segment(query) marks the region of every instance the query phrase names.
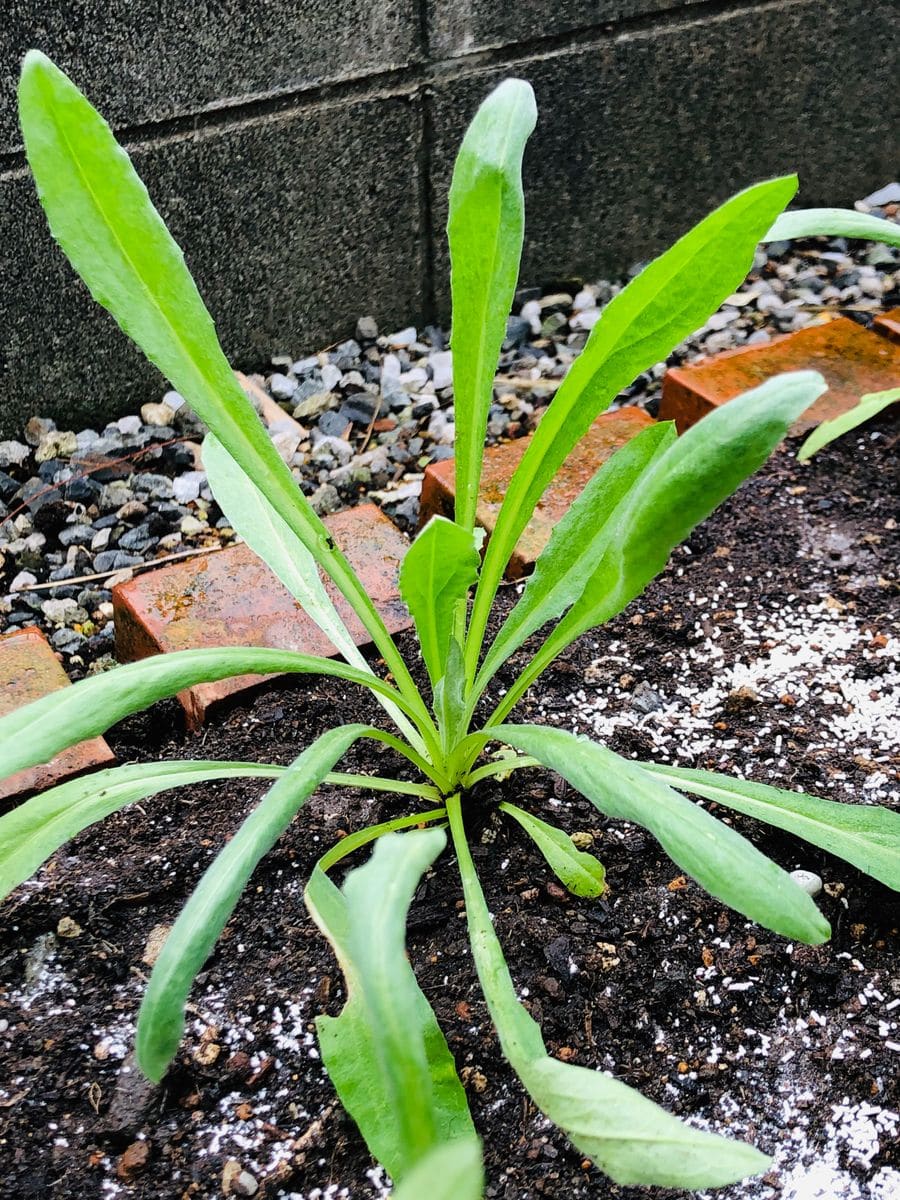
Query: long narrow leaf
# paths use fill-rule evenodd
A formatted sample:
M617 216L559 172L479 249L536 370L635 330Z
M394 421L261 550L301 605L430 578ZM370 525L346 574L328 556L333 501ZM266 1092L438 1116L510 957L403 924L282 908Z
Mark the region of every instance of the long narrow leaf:
M398 1181L433 1148L448 1140L475 1135L465 1097L443 1034L406 958L404 947L406 914L421 876L447 843L443 831L436 829L405 834L390 833L380 838L368 863L349 874L340 892L317 867L306 889L306 902L313 919L331 943L346 979L348 999L339 1017L318 1017L316 1024L324 1063L346 1109L357 1123L369 1149Z
M509 485L486 554L472 616L468 670L472 679L494 594L515 545L550 480L593 421L638 374L666 358L681 340L699 328L748 274L757 243L797 189L796 177L791 176L756 185L736 195L698 224L629 283L606 308L541 421Z
M52 233L98 303L108 309L125 332L189 402L239 466L255 480L273 506L349 600L399 680L409 678L378 613L344 557L328 536L327 530L303 496L232 373L216 337L215 328L178 247L151 202L146 189L106 122L62 71L40 52L32 50L25 56L19 87L19 111L26 153Z
M670 857L712 895L758 923L788 938L818 945L830 936L830 927L809 896L786 873L739 834L635 764L596 743L565 730L536 726L502 725L493 731L497 738L539 759L571 784L606 815L640 824L653 834Z
M804 442L797 455L798 461L807 462L811 457L825 446L871 419L893 403L900 402L900 387L885 391L863 395L856 406L848 411L828 421L823 422L813 430Z
M531 837L551 868L566 888L573 894L580 897L595 898L603 894L605 884L605 871L603 865L593 856L577 849L568 835L561 830L508 802L501 802L499 808L513 818Z
M374 673L350 634L327 593L314 557L285 522L250 477L239 466L213 435L209 433L203 443L203 461L211 490L231 525L257 555L261 558L350 664L369 675ZM379 701L412 744L422 752L424 746L414 727L392 702L379 694Z
M141 1070L152 1080L159 1082L176 1051L183 1032L185 1003L193 982L222 931L255 867L280 837L309 796L353 742L368 731L361 725L346 725L323 734L287 768L206 871L176 921L155 964L142 1004L137 1027L136 1052Z
M808 371L779 375L709 414L655 457L635 488L622 500L607 524L602 558L581 593L508 692L492 720L504 716L545 667L578 636L616 616L664 568L672 549L763 463L799 415L827 388L820 374Z
M894 222L852 210L835 208L817 208L785 212L778 217L761 241L768 242L797 239L815 236L847 237L873 241L900 247L900 225Z
M401 703L399 695L385 681L338 661L273 649L244 647L182 651L156 656L97 675L42 697L0 719L0 779L19 770L48 761L62 749L105 732L111 725L157 701L197 684L245 674L309 673L337 677L373 690Z
M614 512L634 488L639 487L641 477L656 456L663 453L676 438L672 422L660 422L644 430L618 450L592 478L553 531L527 582L522 596L508 617L491 646L481 670L476 690L480 691L496 670L537 629L560 616L579 598L598 565L608 541Z
M566 1133L574 1145L617 1183L694 1189L721 1186L764 1170L771 1160L748 1145L690 1128L626 1085L602 1073L552 1059L548 1055L538 1025L519 1001L468 850L458 799L447 804L462 880L471 945L478 977L504 1053L539 1109Z
M399 575L400 593L414 620L423 657L433 686L444 676L453 628L453 619L458 605L465 600L469 589L477 578L480 557L473 532L443 517L434 516L415 540L403 559Z
M247 762L179 761L128 765L101 771L57 786L19 805L0 818L0 900L27 878L62 845L86 828L125 806L166 790L208 780L247 777L279 777L283 767Z
M793 834L850 863L894 890L900 891L900 814L884 807L865 804L846 804L706 771L645 763L641 767L672 787L693 793Z
M273 507L253 480L234 460L214 435L209 434L203 442L203 464L213 495L233 528L272 571L347 660L365 671L369 669L327 593L313 557Z
M480 1140L476 1137L467 1137L439 1146L427 1154L404 1178L402 1183L391 1192L391 1200L482 1200L484 1180Z
M452 328L455 428L456 522L465 529L473 531L481 470L486 426L497 362L516 285L524 231L524 202L521 179L521 165L525 142L536 124L536 107L530 84L510 78L499 85L482 104L469 127L456 160L449 198L448 234L451 262Z
M779 375L718 409L670 444L666 452L653 460L652 465L618 509L610 525L606 553L568 617L572 631L591 629L620 611L664 568L673 549L750 475L760 467L796 419L827 389L823 377L814 371Z

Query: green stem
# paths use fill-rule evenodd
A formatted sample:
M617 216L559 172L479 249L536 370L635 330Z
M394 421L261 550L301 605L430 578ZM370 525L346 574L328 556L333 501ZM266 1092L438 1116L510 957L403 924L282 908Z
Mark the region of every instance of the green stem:
M441 793L449 789L449 783L445 775L438 766L424 758L421 754L399 738L389 732L370 727L366 732L365 736L389 746L411 762L428 778L435 784Z
M463 785L468 788L482 780L493 776L507 773L520 769L538 767L542 766L539 760L531 757L524 756L513 759L500 760L485 765L467 774L461 781Z
M320 869L325 872L359 848L388 833L445 818L448 812L444 807L393 819L390 821L367 827L349 835L337 843L319 859L315 869Z
M335 785L370 790L392 792L401 795L408 795L435 801L440 800L441 794L436 787L382 777L339 772L331 772L325 778L325 782Z

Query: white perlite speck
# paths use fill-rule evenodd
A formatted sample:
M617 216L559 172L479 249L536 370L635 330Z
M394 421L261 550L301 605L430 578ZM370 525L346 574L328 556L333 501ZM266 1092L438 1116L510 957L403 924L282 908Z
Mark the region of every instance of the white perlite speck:
M620 687L601 666L629 663L622 642L611 642L594 676L605 677L595 687L586 687L571 695L576 724L601 740L607 740L619 729L638 727L652 738L657 757L675 762L718 751L724 760L739 744L714 728L730 698L744 693L770 704L789 694L791 718L807 727L807 754L826 749L845 753L849 759L887 764L900 745L900 723L896 698L900 689L900 639L893 635L874 640L873 633L850 613L823 603L789 602L776 611L751 617L737 610L732 619L735 634L743 639L743 654L736 660L718 644L719 629L710 626L710 613L728 604L726 580L712 596L688 598L700 611L690 645L670 649L664 657L672 682L659 706L644 714L632 705L633 691ZM741 768L777 783L789 774L790 758L763 707L752 737L740 740ZM872 769L858 801L888 803L900 801L900 789L891 771ZM878 673L862 679L856 667L860 660L878 665ZM840 777L827 781L832 790L845 791Z

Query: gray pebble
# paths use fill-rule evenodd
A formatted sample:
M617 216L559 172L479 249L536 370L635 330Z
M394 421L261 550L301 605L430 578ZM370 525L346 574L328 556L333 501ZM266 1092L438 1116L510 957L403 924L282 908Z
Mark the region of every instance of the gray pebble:
M38 582L35 575L28 571L22 570L12 580L10 586L10 592L15 593Z
M293 417L298 420L306 420L319 417L323 413L337 407L339 403L338 397L331 391L314 391L303 399L293 410Z
M95 534L95 530L90 526L82 524L77 524L65 528L58 534L60 544L66 547L74 545L85 545L91 542Z
M136 434L140 432L142 423L140 417L135 415L129 415L119 419L116 423L118 431L124 435Z
M144 560L139 556L123 552L116 549L112 549L97 554L94 561L95 572L102 573L110 571L116 571L140 564Z
M351 444L344 439L334 436L325 436L317 443L311 455L311 462L331 467L335 462L341 466L345 466L351 459L353 452Z
M298 389L298 385L296 381L281 373L275 373L269 378L268 383L269 390L272 396L278 401L291 401Z
M367 341L374 341L378 336L378 326L375 320L372 316L363 316L358 319L356 327L356 337L360 342Z
M132 476L131 483L134 492L146 493L150 499L169 499L173 494L173 481L166 476L149 473L142 473ZM130 495L120 503L124 504L134 497Z
M10 440L0 442L0 468L4 469L13 466L20 466L29 458L30 451L28 446L16 441Z
M408 348L417 342L417 331L415 327L410 326L388 336L388 344L393 348Z
M331 483L325 483L318 487L309 498L309 502L316 513L321 516L338 511L342 506L339 494L336 488Z
M361 353L361 347L357 341L350 339L338 345L332 353L332 362L343 371L348 371L357 364Z
M206 481L205 473L198 471L189 471L175 478L171 486L171 493L179 504L187 504L200 498L201 488Z
M319 364L318 356L312 355L305 358L293 362L291 366L291 373L300 378L308 375L318 370Z
M338 437L343 434L348 424L348 420L337 412L329 411L323 413L320 417L317 423L317 427L320 433L327 437Z
M56 649L64 653L72 654L81 648L85 640L84 636L72 629L66 628L60 628L50 636L50 641L52 646Z
M327 363L321 368L322 388L326 391L330 391L337 387L341 380L342 372L337 366L332 363Z
M665 699L662 694L657 691L644 681L639 681L633 690L631 700L631 707L639 712L646 713L660 710L665 705Z
M531 323L520 316L510 316L507 321L506 333L503 345L504 350L512 349L523 345L531 333Z

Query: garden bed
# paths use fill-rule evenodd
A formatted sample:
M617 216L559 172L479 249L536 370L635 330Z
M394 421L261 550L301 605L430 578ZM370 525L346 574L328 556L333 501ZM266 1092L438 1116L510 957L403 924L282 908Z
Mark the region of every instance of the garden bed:
M162 401L97 429L60 433L48 419L36 416L23 431L24 441L0 441L0 631L38 624L75 678L113 664L112 584L155 561L199 553L232 542L235 536L211 495L195 455L204 428L175 393L166 393ZM432 326L381 332L371 317L360 317L354 338L303 358L276 354L266 375L252 381L271 396L270 428L298 483L321 515L372 499L405 531L416 530L424 469L452 455L455 430L451 374L446 331ZM900 303L900 249L837 238L814 238L760 247L745 283L662 363L641 374L615 401L657 414L665 365L676 366L728 350L752 347L840 314L867 326L878 313ZM582 284L580 280L562 280L518 291L509 322L487 427L488 446L531 433L605 306L627 280Z
M6 902L0 969L0 1171L5 1194L21 1197L210 1197L230 1186L298 1200L368 1200L388 1194L385 1180L335 1099L316 1052L312 1018L340 1009L344 989L332 956L304 911L301 892L312 863L342 832L400 812L396 799L322 788L257 872L195 990L183 1050L161 1089L145 1087L128 1062L151 932L173 920L194 882L260 793L260 784L244 781L200 786L129 809L84 834ZM819 900L835 931L821 948L789 945L705 896L638 829L609 821L544 771L480 789L470 803L470 820L483 830L474 854L515 981L543 1030L551 1054L614 1074L695 1123L752 1140L777 1157L770 1175L717 1193L732 1200L888 1200L900 1185L900 979L897 974L900 904L895 894L825 853L737 816L733 822L784 867L816 871L826 883ZM805 470L784 449L676 553L665 575L607 629L581 639L545 677L524 706L530 718L594 734L623 754L733 771L842 800L900 805L898 762L897 548L898 422L887 412L877 422L825 451ZM627 1198L678 1194L617 1188L590 1169L534 1108L503 1061L472 971L455 866L447 854L422 887L409 917L410 955L465 1080L477 1128L484 1138L490 1197ZM130 719L108 737L120 760L189 757L286 761L334 722L374 718L368 699L325 679L269 689L217 719L198 738L184 737L174 701ZM503 791L568 829L592 834L611 888L604 902L578 901L561 891L529 840L490 811ZM353 748L341 769L385 774L382 756L369 746Z

